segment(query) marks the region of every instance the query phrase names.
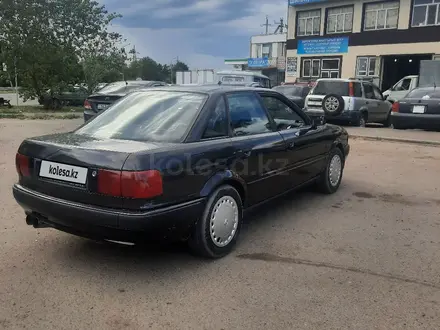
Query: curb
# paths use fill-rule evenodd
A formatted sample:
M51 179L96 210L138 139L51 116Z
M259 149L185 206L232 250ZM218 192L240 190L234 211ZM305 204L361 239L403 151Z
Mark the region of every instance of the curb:
M365 140L374 141L387 141L391 142L404 143L422 145L428 145L433 146L440 147L440 141L428 140L420 140L412 139L400 138L384 137L374 136L352 135L350 133L349 138Z

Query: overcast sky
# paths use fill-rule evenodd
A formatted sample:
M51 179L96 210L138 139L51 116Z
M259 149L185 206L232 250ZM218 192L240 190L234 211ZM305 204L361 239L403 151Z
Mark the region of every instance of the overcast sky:
M109 11L114 11L122 14L123 18L114 21L112 28L122 34L131 45L135 45L141 56L149 56L163 64L169 63L177 57L188 64L191 69L217 69L224 68L224 58L245 58L249 56L250 36L264 32L264 27L259 26L265 22L265 16L269 15L269 23L274 24L269 28L273 31L276 27L274 22L287 15L287 0L163 0L101 0Z

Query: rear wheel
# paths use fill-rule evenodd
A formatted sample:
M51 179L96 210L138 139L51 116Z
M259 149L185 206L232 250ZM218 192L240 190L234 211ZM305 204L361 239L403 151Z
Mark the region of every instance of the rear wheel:
M231 186L225 185L220 187L212 193L208 201L203 214L201 218L194 227L193 232L189 240L189 245L192 251L197 255L209 258L220 258L230 253L236 244L239 234L242 222L243 207L241 198L238 192Z
M360 127L366 127L367 119L368 121L368 116L366 112L362 112L357 119L353 122L353 126Z
M338 189L340 185L342 178L345 161L342 151L338 148L334 148L330 153L328 159L327 165L324 171L321 175L318 181L318 190L323 193L327 194L331 194L335 193Z

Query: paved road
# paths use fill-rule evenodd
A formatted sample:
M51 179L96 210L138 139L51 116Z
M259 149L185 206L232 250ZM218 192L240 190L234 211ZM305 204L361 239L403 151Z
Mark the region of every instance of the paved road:
M308 192L289 196L268 205L251 215L235 252L222 260L214 261L197 260L178 248L144 251L139 248L100 244L48 229L36 230L25 225L22 211L12 199L10 187L15 180L14 155L21 139L27 136L71 129L77 121L0 121L0 243L0 328L11 329L31 328L36 329L323 329L438 329L440 322L440 178L439 174L440 148L354 140L340 191L330 197Z
M16 106L17 104L17 97L16 93L1 93L0 96L1 97L5 98L10 100L12 105ZM26 105L30 105L34 106L35 105L39 105L38 101L36 100L29 100L25 102L24 103L22 98L19 98L19 102L18 104L19 106Z

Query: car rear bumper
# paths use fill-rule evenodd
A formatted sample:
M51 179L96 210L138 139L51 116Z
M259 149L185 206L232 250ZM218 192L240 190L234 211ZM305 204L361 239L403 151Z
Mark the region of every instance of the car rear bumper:
M96 116L96 113L92 110L84 110L84 121L86 122L92 118Z
M99 207L63 200L28 189L16 183L13 187L13 195L17 202L25 211L27 216L37 221L37 225L28 221L28 224L38 227L38 223L43 227L50 227L76 235L94 239L111 240L133 242L156 238L162 239L164 238L179 239L189 234L191 228L202 214L206 202L203 198L180 204L144 212L125 211ZM117 223L117 227L109 225Z
M440 115L432 114L421 114L403 113L391 112L391 123L396 126L412 128L436 128L440 129Z

